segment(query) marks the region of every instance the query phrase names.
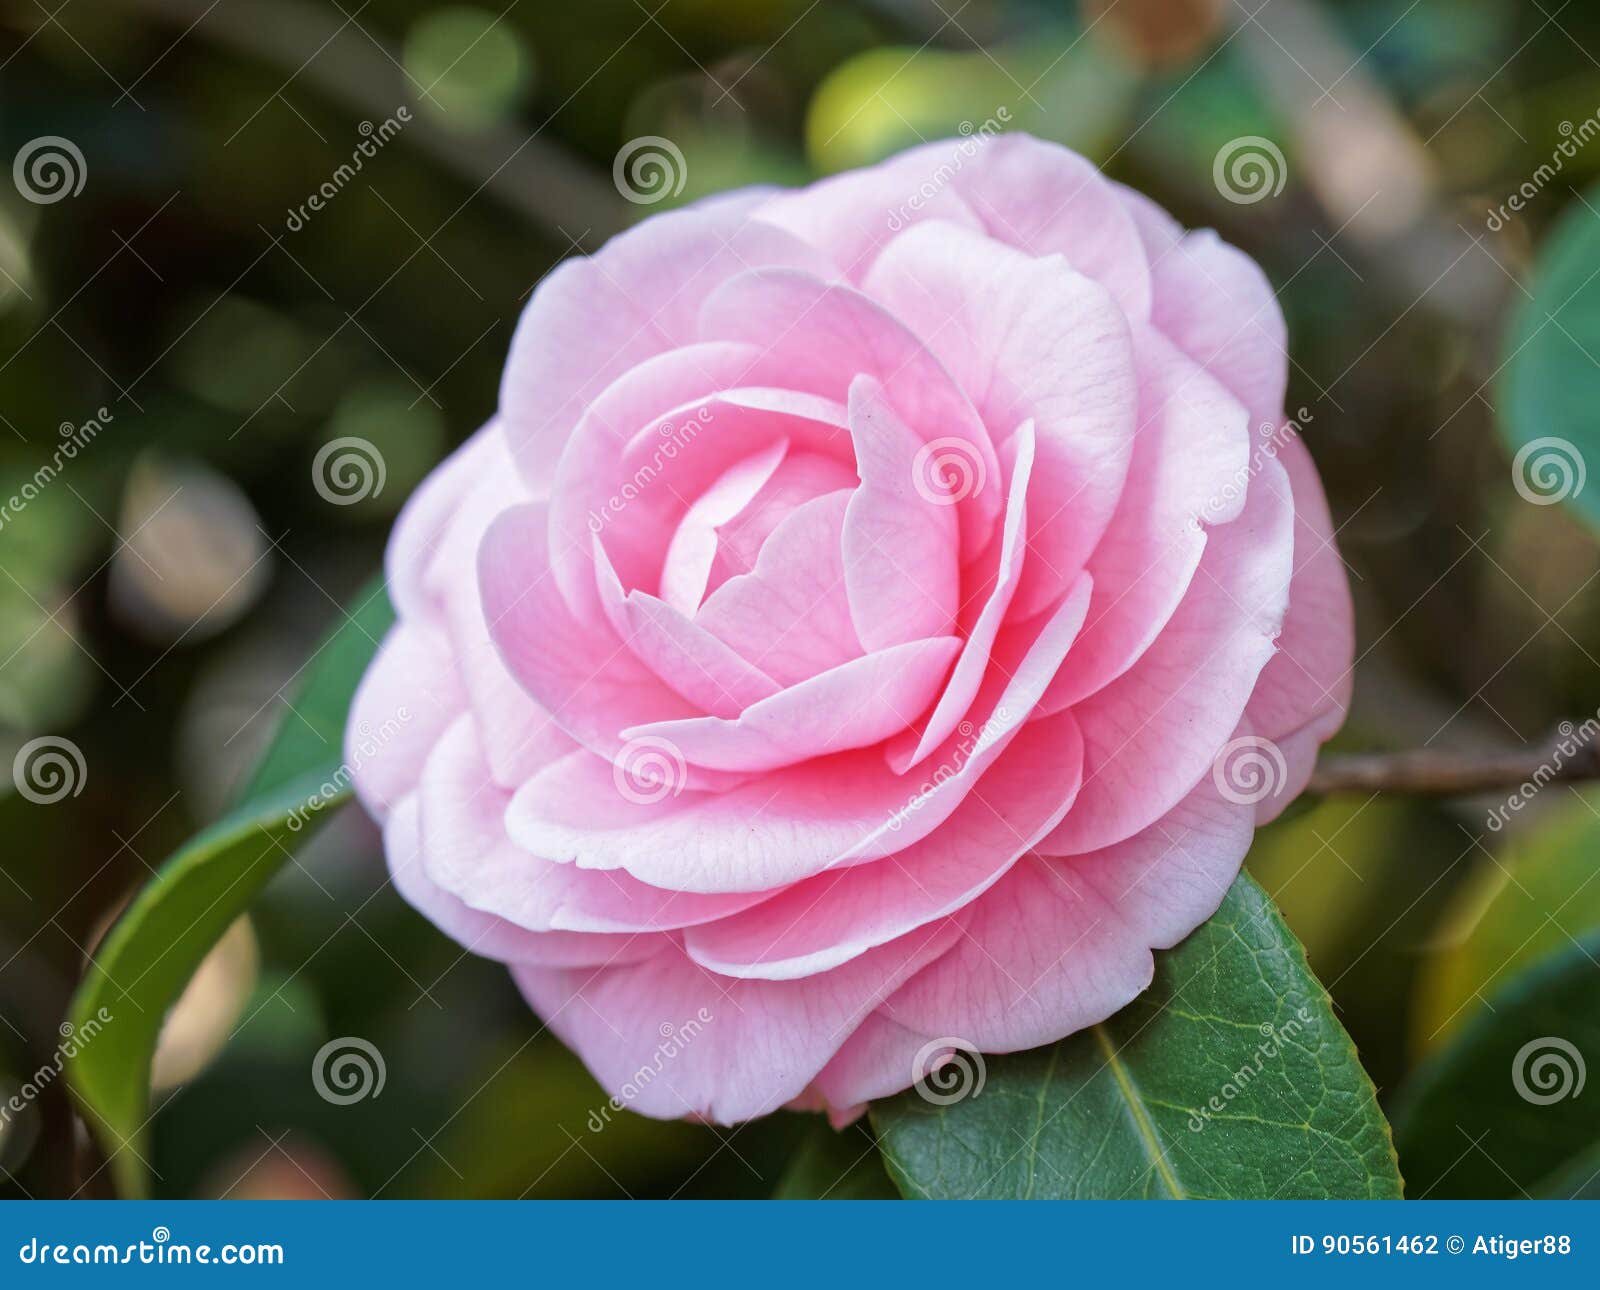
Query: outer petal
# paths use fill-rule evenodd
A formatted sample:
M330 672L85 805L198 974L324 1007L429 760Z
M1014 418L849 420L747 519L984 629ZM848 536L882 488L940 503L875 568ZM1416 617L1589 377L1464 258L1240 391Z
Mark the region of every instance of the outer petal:
M1086 779L1074 809L1040 849L1065 854L1098 849L1132 835L1163 815L1198 782L1239 721L1260 674L1271 655L1287 609L1293 550L1293 517L1281 468L1270 460L1249 492L1241 518L1213 530L1196 579L1167 627L1128 672L1073 709L1083 728L1086 747Z
M485 463L504 450L503 432L498 422L492 419L436 468L411 495L397 517L385 554L385 579L391 599L402 618L423 618L439 612L437 589L425 584L439 549L465 497L484 477Z
M465 491L434 552L422 583L443 611L450 648L477 722L494 776L501 785L518 783L527 777L550 722L546 713L519 687L502 662L489 633L478 588L477 560L484 533L499 514L529 500L497 425L480 434L481 447L474 446L476 479Z
M1123 200L1136 219L1152 265L1153 297L1150 321L1236 394L1249 410L1253 424L1279 424L1287 379L1287 342L1285 321L1269 283L1255 261L1208 230L1183 233L1171 218L1143 196L1121 188Z
M428 754L445 729L466 709L467 701L444 636L436 627L401 621L391 628L355 692L345 732L344 761L354 771L354 788L367 811L380 820L415 788Z
M514 978L550 1028L578 1052L602 1085L613 1092L629 1086L631 1110L659 1118L697 1117L726 1125L765 1114L798 1097L854 1028L901 982L947 950L959 931L949 920L916 931L832 971L796 981L741 981L710 974L676 948L638 964L592 972L516 968Z
M1352 690L1355 634L1349 582L1333 536L1331 520L1315 468L1301 440L1292 438L1277 453L1292 486L1295 511L1295 567L1289 609L1277 653L1264 670L1244 714L1256 733L1275 742L1284 756L1287 770L1282 790L1263 801L1258 808L1258 825L1270 821L1303 790L1314 768L1319 746L1343 725Z
M1060 253L1077 270L1107 287L1129 318L1144 319L1151 309L1151 275L1133 219L1120 200L1120 192L1091 162L1064 147L1019 133L1003 135L977 143L970 163L959 168L954 185L969 206L977 212L988 235L1037 257ZM959 151L975 141L956 145Z
M983 223L946 178L955 159L953 144L936 143L907 151L883 163L824 179L802 189L774 196L756 212L761 219L778 225L828 254L839 274L851 281L861 280L884 243L907 225L925 219L941 219L979 230Z
M1077 703L1126 671L1165 627L1196 574L1207 540L1204 526L1231 521L1238 517L1247 491L1249 442L1246 411L1227 390L1157 332L1145 326L1135 332L1140 372L1140 422L1127 483L1114 516L1088 565L1095 579L1095 596L1084 632L1043 705L1051 711Z
M1096 853L1065 858L1029 856L972 907L963 938L949 955L910 981L884 1006L885 1015L918 1034L961 1037L984 1051L1015 1051L1050 1043L1111 1016L1145 988L1153 975L1152 949L1174 945L1215 911L1240 865L1252 835L1252 810L1222 801L1208 777L1177 808L1142 833ZM858 1090L840 1089L839 1096L853 1100Z
M490 914L473 910L432 882L420 860L420 836L417 798L409 796L398 805L384 829L385 850L392 880L399 895L469 952L506 962L532 964L550 968L585 967L626 964L658 954L671 940L660 934L616 935L552 931L534 932Z
M597 873L547 861L516 847L506 835L503 820L509 795L491 782L471 717L464 717L446 733L428 760L416 801L422 873L415 879L463 910L538 933L556 930L586 933L667 931L734 914L760 899L760 895L699 896L647 886L626 874ZM591 809L604 810L605 801L591 803Z

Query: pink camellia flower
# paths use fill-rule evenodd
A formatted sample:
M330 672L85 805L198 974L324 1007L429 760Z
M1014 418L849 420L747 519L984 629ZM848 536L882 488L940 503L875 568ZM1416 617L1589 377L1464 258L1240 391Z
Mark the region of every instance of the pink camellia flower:
M1154 957L1214 913L1259 824L1295 796L1346 710L1352 645L1350 598L1316 472L1285 411L1285 324L1261 271L1210 232L1186 233L1160 209L1059 146L1011 135L930 145L796 191L743 191L653 218L548 276L523 315L505 372L499 415L426 481L396 525L386 568L399 619L363 682L350 723L357 789L384 827L392 880L410 902L471 951L507 962L530 1004L618 1100L647 1115L737 1122L786 1105L828 1109L838 1121L911 1084L934 1047L1010 1052L1052 1042L1116 1012L1150 983Z

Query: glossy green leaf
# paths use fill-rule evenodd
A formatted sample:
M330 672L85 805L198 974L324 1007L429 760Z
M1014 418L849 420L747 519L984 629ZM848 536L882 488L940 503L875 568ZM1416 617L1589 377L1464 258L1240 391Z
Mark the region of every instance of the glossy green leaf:
M150 1065L166 1014L210 949L321 821L350 795L348 771L341 764L344 726L351 695L393 615L381 586L371 586L358 599L359 608L319 647L305 671L305 683L236 808L175 853L131 902L101 944L68 1013L76 1041L66 1067L71 1087L107 1154L118 1192L129 1197L148 1191Z
M1173 950L1158 955L1153 986L1115 1017L1047 1048L986 1059L985 1078L970 1096L941 1106L914 1089L872 1108L888 1169L906 1195L918 1197L1159 1198L1399 1198L1401 1185L1390 1135L1372 1087L1301 947L1259 885L1241 874L1215 916Z
M1587 482L1588 467L1600 467L1600 426L1592 412L1600 396L1600 369L1593 356L1600 351L1600 279L1593 271L1600 258L1600 194L1591 192L1588 200L1572 201L1541 249L1529 292L1518 293L1519 303L1505 342L1504 383L1499 401L1501 427L1513 457L1512 479L1522 495L1543 504L1561 500L1596 527L1600 527L1600 481Z
M837 1131L819 1117L791 1159L773 1195L773 1199L788 1200L815 1199L846 1200L900 1199L899 1192L886 1172L874 1137L860 1121Z
M1584 1160L1600 1170L1600 1100L1587 1088L1590 1064L1600 1058L1600 1013L1594 1006L1600 991L1600 934L1592 933L1520 974L1464 1025L1453 1040L1415 1072L1396 1109L1396 1135L1412 1198L1517 1198L1544 1195L1573 1195L1593 1185L1593 1175L1582 1173Z
M1485 1007L1484 1002L1533 963L1550 952L1567 949L1575 938L1600 926L1600 881L1596 881L1595 858L1600 852L1600 818L1589 803L1573 802L1563 812L1491 859L1484 858L1477 872L1454 895L1419 976L1412 1028L1414 1050L1422 1054L1436 1047Z

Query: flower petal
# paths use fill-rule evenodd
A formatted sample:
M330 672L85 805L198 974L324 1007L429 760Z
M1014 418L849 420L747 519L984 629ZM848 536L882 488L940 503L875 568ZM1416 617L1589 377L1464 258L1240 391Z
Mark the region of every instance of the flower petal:
M1061 255L1038 259L961 229L933 222L916 225L895 239L878 259L866 289L920 336L971 398L987 428L1008 432L1026 420L1034 422L1038 460L1029 499L1028 554L1014 612L1027 617L1054 604L1083 568L1116 508L1128 471L1136 422L1138 388L1128 321L1104 287L1072 269Z
M771 1112L798 1096L856 1026L901 982L946 951L959 931L948 919L913 932L835 970L799 981L750 981L719 977L696 965L677 947L637 964L588 972L514 967L514 979L553 1031L578 1052L600 1083L638 1113L659 1118L697 1118L727 1125Z
M949 497L930 492L919 478L919 456L925 456L923 440L899 418L876 378L862 374L849 387L849 416L860 481L847 507L842 536L845 582L852 617L862 644L869 652L951 631L960 598L959 535L956 506Z
M1198 782L1239 721L1263 667L1271 657L1287 608L1293 552L1293 514L1281 466L1268 459L1250 488L1240 518L1212 530L1198 573L1179 607L1155 641L1126 673L1072 709L1083 729L1086 748L1085 782L1073 810L1039 849L1058 855L1098 849L1132 835L1162 816Z
M1070 806L1082 769L1082 739L1069 713L1026 725L947 820L930 835L881 860L825 874L797 883L746 912L693 929L685 938L685 948L697 962L727 976L790 980L830 969L926 923L957 913L1003 876L1010 866L1057 822Z
M625 739L664 739L690 762L710 769L746 773L763 772L817 757L873 745L908 726L929 705L961 644L956 637L938 637L899 645L843 663L750 706L734 719L707 717L651 723L623 731Z

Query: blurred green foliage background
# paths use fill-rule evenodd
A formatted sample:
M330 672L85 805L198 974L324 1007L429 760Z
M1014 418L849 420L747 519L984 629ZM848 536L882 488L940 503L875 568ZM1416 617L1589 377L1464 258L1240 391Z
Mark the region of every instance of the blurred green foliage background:
M392 516L421 477L492 412L511 328L541 274L653 209L621 200L611 176L617 150L642 134L670 138L687 159L682 202L737 184L801 182L996 119L1078 148L1194 225L1211 225L1262 261L1291 323L1292 392L1328 488L1357 597L1361 655L1346 747L1496 747L1532 741L1600 706L1596 535L1566 510L1522 501L1494 425L1502 335L1544 234L1600 168L1600 143L1579 151L1518 215L1489 218L1600 101L1600 10L1511 0L1272 0L1262 11L1217 0L602 0L451 5L394 0L76 0L0 11L0 157L48 134L73 141L86 162L82 191L42 205L0 182L0 496L14 494L86 420L105 423L90 445L0 531L0 754L50 733L81 747L87 771L79 796L42 806L0 786L0 1086L51 1062L67 1000L98 935L161 858L219 811L284 708L282 696L336 609L377 567ZM213 957L171 1021L158 1068L158 1195L768 1196L807 1123L789 1115L731 1131L620 1116L601 1134L585 1126L605 1096L524 1008L501 967L464 956L387 887L375 830L347 811L280 878ZM1593 868L1600 816L1574 789L1552 786L1502 834L1484 834L1484 804L1342 798L1263 833L1249 862L1304 940L1383 1096L1523 958L1600 922ZM57 1084L0 1132L0 1195L103 1194L107 1183ZM383 1095L346 1108L319 1099L305 1071L326 1038L366 1035L388 1060ZM1242 135L1275 140L1287 160L1284 189L1257 202L1227 201L1212 180L1218 150ZM330 506L312 484L318 449L351 434L379 446L384 487L357 506ZM413 117L323 209L291 218L365 137L404 107Z

